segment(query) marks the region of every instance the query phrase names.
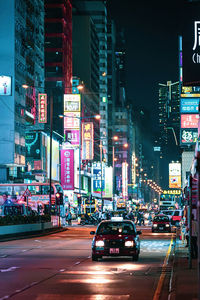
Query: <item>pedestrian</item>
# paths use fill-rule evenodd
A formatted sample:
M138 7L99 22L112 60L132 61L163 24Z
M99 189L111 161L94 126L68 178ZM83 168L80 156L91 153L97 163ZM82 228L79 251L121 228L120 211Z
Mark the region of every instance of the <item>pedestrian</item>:
M72 217L71 211L69 209L67 216L68 225L69 225L73 224L71 223Z
M198 255L197 237L197 222L194 218L194 214L193 213L191 217L192 219L192 225L191 240L191 254L192 258L196 259Z

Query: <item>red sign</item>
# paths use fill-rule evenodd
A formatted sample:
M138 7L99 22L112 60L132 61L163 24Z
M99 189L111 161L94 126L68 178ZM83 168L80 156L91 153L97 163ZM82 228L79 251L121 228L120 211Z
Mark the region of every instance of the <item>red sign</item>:
M72 149L62 149L61 152L61 184L64 190L73 190L74 188L74 150Z
M40 123L47 123L47 94L38 94L38 106L39 110L38 121Z
M199 114L181 114L181 128L198 128L198 126Z

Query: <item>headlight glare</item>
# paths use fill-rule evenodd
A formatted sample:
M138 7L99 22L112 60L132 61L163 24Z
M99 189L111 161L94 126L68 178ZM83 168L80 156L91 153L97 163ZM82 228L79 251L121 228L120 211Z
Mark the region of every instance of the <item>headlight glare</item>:
M166 227L169 227L171 225L167 224L166 223Z
M157 227L157 224L153 224L153 227Z
M96 240L96 244L95 242L96 247L104 247L104 241L102 240L98 240L97 242Z
M134 241L125 241L125 246L128 247L133 247L134 245Z

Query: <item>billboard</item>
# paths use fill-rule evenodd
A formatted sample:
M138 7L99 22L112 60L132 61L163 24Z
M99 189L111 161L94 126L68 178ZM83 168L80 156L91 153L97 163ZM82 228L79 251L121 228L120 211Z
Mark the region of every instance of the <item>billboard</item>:
M198 130L196 129L192 129L188 128L190 129L181 129L181 144L184 145L188 145L195 144L197 140L198 136Z
M178 189L182 188L181 187L181 164L177 162L178 163L170 163L169 166L169 188Z
M40 160L41 158L41 145L40 140L41 142L40 133L36 132L31 132L33 133L26 133L25 137L26 155L27 158L31 158L36 160Z
M11 82L12 84L11 77L9 76L2 76L4 75L0 76L0 96L11 96L12 92L11 94Z
M65 94L64 97L64 112L80 112L81 108L81 98L80 94Z
M62 149L61 152L61 184L64 190L74 190L74 150L72 149Z
M122 194L123 198L127 198L128 196L128 164L125 162L123 162L122 165Z
M103 163L97 162L92 164L92 195L95 196L101 197L101 193L102 191L102 196L105 196L105 164ZM101 187L101 182L102 184L102 190ZM101 174L101 170L102 172L102 177Z
M200 20L199 16L200 4L196 2L191 4L187 6L187 16L184 20L184 25L182 37L183 45L182 43L183 57L183 85L185 86L200 85L200 40L199 36L200 30Z
M60 168L59 155L59 142L53 139L52 140L52 180L60 181L58 180L60 179L59 172ZM50 153L50 138L51 137L47 136L47 169L48 179L50 175L49 169Z
M198 128L198 124L199 114L181 114L181 128Z
M80 123L80 112L64 112L65 117L64 118L64 129L79 129Z
M38 94L38 122L41 123L47 123L47 94Z
M86 122L82 123L82 160L93 160L94 154L94 132L93 123L91 122Z
M79 145L79 130L75 129L68 129L66 130L65 131L65 141L67 141L71 143L73 145Z
M196 114L198 113L199 101L200 98L181 98L180 112L183 113L196 113Z
M105 197L108 198L112 198L113 192L113 168L111 167L106 167L105 170Z

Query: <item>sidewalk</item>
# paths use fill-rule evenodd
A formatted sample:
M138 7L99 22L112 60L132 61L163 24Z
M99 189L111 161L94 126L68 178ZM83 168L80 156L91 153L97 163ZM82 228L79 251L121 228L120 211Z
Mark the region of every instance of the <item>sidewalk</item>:
M173 299L180 300L186 299L189 300L194 300L198 299L198 282L197 263L197 259L192 259L192 269L189 269L188 254L188 249L181 241L177 239L176 244L175 255L174 260L173 275L171 278L171 292L168 298L168 300L175 300Z

